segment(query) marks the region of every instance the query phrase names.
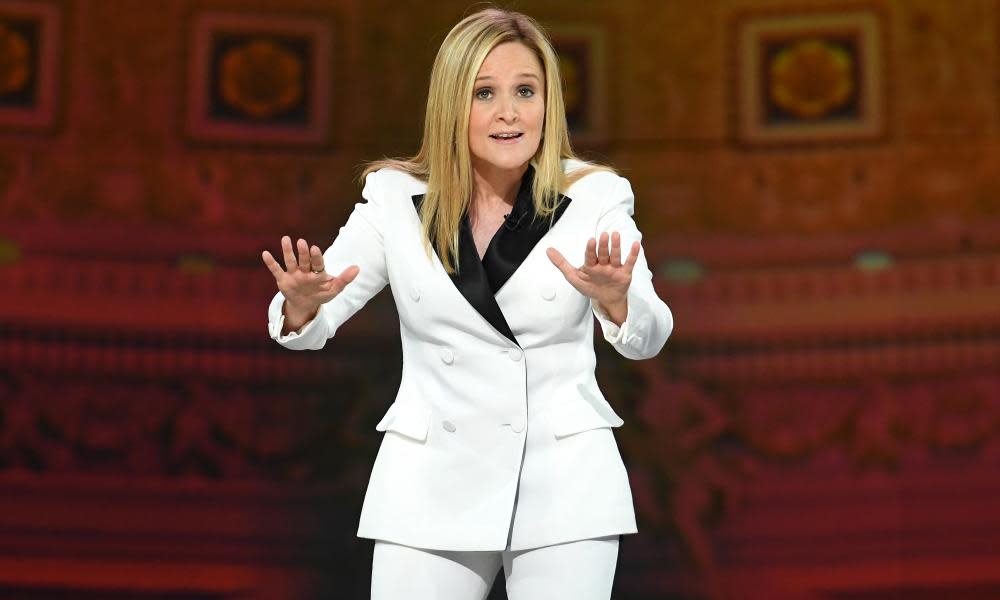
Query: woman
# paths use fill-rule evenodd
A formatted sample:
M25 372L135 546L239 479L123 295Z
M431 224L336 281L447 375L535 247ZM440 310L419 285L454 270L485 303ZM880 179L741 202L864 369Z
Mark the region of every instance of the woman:
M607 599L610 595L620 534L637 532L629 484L611 429L623 424L596 386L592 315L598 317L605 339L629 359L656 356L672 329L671 311L655 294L632 215L633 198L629 183L611 170L577 161L570 147L555 53L535 22L518 13L490 9L469 16L456 25L443 42L432 70L422 146L413 159L376 162L365 171L363 197L326 253L302 240L282 239L284 270L266 250L262 256L280 288L268 310L271 337L291 349L316 349L386 284L390 285L399 313L403 355L402 379L396 399L375 429L386 432L374 465L361 514L358 536L375 539L372 599L483 599L502 563L511 600L544 598Z

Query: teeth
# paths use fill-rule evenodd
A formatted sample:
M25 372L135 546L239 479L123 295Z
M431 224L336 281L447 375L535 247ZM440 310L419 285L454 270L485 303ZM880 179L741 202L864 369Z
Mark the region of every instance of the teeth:
M508 134L496 134L492 137L495 137L507 139L519 136L521 134L519 133L512 133Z

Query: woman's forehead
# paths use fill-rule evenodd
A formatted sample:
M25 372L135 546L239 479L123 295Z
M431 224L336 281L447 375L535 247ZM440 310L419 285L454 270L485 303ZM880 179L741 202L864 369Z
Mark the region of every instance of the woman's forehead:
M541 79L542 75L542 68L537 56L531 49L519 42L505 42L493 48L483 62L478 72L477 79L482 79L500 76L510 76L513 71L514 76L532 76Z

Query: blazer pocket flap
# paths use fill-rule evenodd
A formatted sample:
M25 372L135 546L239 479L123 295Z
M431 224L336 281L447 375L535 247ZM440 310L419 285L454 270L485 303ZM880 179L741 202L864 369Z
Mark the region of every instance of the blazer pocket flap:
M564 398L555 401L549 409L547 419L551 429L556 438L564 437L592 429L608 427L617 427L623 424L623 420L616 415L608 406L605 411L601 411L583 398Z
M389 408L381 420L376 426L376 431L394 431L418 441L425 441L429 425L429 408L417 403L395 401Z

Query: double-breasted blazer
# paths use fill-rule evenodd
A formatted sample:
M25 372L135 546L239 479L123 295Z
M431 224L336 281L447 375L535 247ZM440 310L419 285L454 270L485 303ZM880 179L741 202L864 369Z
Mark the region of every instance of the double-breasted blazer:
M383 169L368 175L359 202L324 256L327 272L336 274L354 263L361 269L355 280L297 332L281 335L283 294L277 293L269 308L269 334L289 349L320 349L340 326L385 286L389 284L398 312L403 354L402 378L396 397L375 429L385 432L374 465L361 512L358 536L437 550L504 550L518 550L607 535L637 532L629 481L612 430L624 423L603 396L595 378L594 315L604 337L623 357L646 359L658 354L674 326L669 308L655 293L644 255L640 252L628 293L628 314L619 328L592 302L573 288L545 254L548 247L555 247L574 265L582 264L587 240L605 231L620 231L623 255L641 235L633 220L633 194L628 180L606 171L587 174L564 191L553 220L536 218L530 194L533 168L527 170L511 213L480 261L466 217L459 235L459 273L449 276L435 253L426 251L417 210L427 184L397 170ZM583 164L566 160L564 169L577 169Z

